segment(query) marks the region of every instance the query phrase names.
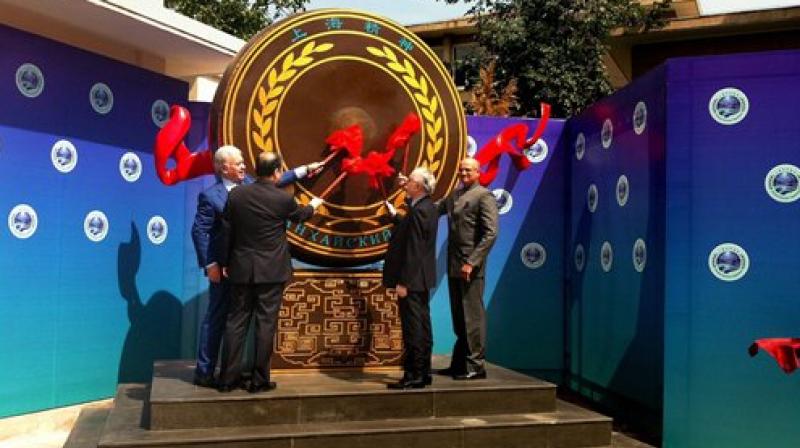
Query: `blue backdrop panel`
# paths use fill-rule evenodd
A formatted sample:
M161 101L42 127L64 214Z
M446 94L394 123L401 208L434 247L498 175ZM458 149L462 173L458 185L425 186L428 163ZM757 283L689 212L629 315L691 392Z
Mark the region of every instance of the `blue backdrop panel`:
M181 353L181 319L184 303L187 185L166 188L155 179L151 150L159 118L164 118L164 109L154 105L158 99L166 104L181 103L187 93L187 84L12 29L0 26L4 50L0 58L0 209L11 222L0 233L0 355L6 361L0 372L0 417L109 396L118 381L147 381L152 359L176 357ZM93 210L101 211L107 220L95 221L94 232L107 232L103 240L91 241L84 227L85 218ZM151 242L148 225L153 216L162 217L167 229L166 237ZM127 181L120 166L121 157L130 151L139 158L128 170L140 174L138 180ZM35 210L35 232L27 215L10 213L23 203ZM52 147L63 150L54 161L51 157ZM20 239L11 229L22 229Z
M797 199L800 130L794 106L800 102L800 52L784 52L673 60L668 65L668 95L667 222L665 404L664 408L665 444L670 447L741 446L800 447L800 403L797 399L798 375L786 376L765 353L750 359L745 351L754 338L796 336L800 327L800 277L788 259L800 251L800 240L792 230L800 219L800 203ZM783 173L777 181L765 182L774 168L787 164L795 167L776 170Z
M637 406L651 414L651 420L658 420L662 394L663 316L663 188L664 120L664 70L656 70L611 97L600 101L569 122L569 133L564 145L569 154L570 168L569 244L567 249L568 307L568 369L571 387L597 400L613 405ZM638 239L645 244L635 261L633 251Z
M500 216L499 236L488 260L485 299L488 327L487 357L490 361L516 369L548 371L543 373L557 374L562 367L563 333L562 313L563 307L563 263L564 229L563 212L565 195L564 158L558 143L563 127L563 121L551 120L543 137L547 153L540 153L528 170L520 172L511 165L508 157L502 160L498 176L488 188L494 191L504 190L510 194L508 211ZM438 264L439 286L434 295L431 309L436 353L450 353L455 340L452 330L446 276L446 250L447 224L444 216L440 223ZM468 132L480 148L503 129L515 123L527 123L531 136L539 120L527 120L484 117L467 117ZM527 254L533 268L526 267L522 260L523 248L530 243L538 243L545 252L529 250Z

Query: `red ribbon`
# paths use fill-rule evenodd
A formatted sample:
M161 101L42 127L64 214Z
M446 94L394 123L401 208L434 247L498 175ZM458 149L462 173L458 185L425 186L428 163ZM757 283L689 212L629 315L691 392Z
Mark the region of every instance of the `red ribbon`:
M363 134L359 125L354 125L347 128L334 131L325 141L334 153L327 158L324 163L330 161L335 154L342 153L342 148L346 150L346 156L341 165L342 172L336 180L325 192L329 193L334 185L338 185L345 177L341 174L351 175L367 175L369 182L369 186L374 189L380 189L385 194L381 180L394 174L395 170L390 163L398 149L405 148L405 161L408 153L407 146L412 136L418 132L421 126L419 118L415 113L409 113L402 122L392 133L386 143L386 151L381 153L372 150L363 159L360 155L363 145Z
M404 148L403 163L401 171L406 173L408 161L408 144L412 136L420 131L421 125L419 117L413 113L409 113L404 119L400 126L395 129L389 138L386 145L386 151L395 151Z
M419 117L413 113L409 113L404 119L402 123L393 131L388 140L386 146L386 150L396 150L405 147L408 143L413 135L420 131L421 125Z
M541 117L536 129L531 137L527 139L528 126L522 123L518 123L507 127L481 148L475 156L482 168L479 181L482 186L487 186L495 179L498 173L499 164L502 154L508 154L511 158L514 165L518 170L523 171L530 167L531 163L524 153L525 149L535 144L543 134L550 117L551 106L546 103L541 103Z
M327 164L334 156L340 153L344 150L349 157L358 157L361 153L363 145L363 133L361 128L357 123L347 128L337 130L332 133L326 138L326 142L329 146L332 154L326 158L323 164Z
M748 349L750 356L755 356L758 352L759 348L763 350L773 357L784 372L790 374L800 366L800 360L797 355L800 354L800 338L766 338L756 340Z
M365 158L358 157L345 159L342 164L342 169L350 175L366 175L369 179L369 186L374 189L378 189L381 185L381 179L390 176L396 171L390 166L389 161L394 155L395 151L393 150L388 152L380 153L371 150Z
M154 146L154 157L157 176L166 185L173 185L182 181L214 173L213 160L213 154L211 150L200 151L193 153L185 146L184 139L188 132L191 125L191 117L189 111L184 107L173 105L171 109L170 119L157 134ZM170 158L175 159L175 168L168 170L167 165Z

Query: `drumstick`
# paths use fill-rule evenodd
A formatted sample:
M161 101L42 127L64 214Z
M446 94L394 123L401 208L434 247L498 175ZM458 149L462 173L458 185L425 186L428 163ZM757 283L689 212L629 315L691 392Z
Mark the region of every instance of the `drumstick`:
M408 157L409 151L408 152L409 144L407 143L404 148L403 161L401 174L407 172Z
M318 196L322 199L325 199L333 190L337 186L344 180L348 173L344 171Z
M378 179L378 181L382 196L385 202L388 198L383 181L380 179Z
M335 151L330 154L324 159L321 163L323 167L327 165L330 162L338 155L341 153L341 150L337 151Z

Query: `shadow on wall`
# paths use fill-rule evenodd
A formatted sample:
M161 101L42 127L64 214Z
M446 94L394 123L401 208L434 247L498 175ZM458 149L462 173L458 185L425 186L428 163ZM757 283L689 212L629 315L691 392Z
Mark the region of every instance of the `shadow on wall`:
M614 394L619 393L620 397L610 397L610 404L615 413L628 421L635 422L647 433L653 435L654 440L660 440L662 430L661 411L663 407L663 353L664 259L664 247L660 238L648 238L648 261L640 281L637 313L634 333L608 384L608 390ZM663 226L651 217L646 236L663 235ZM649 379L642 382L642 377Z
M553 156L547 164L527 210L503 266L491 268L500 270L499 278L487 309L487 356L490 361L507 367L532 373L551 381L559 381L563 364L563 262L564 230L563 211L565 202L564 151L553 151ZM519 260L522 247L531 242L538 242L545 247L547 254L545 264L536 269L529 269ZM502 188L509 192L513 191L521 176L533 176L539 173L522 173L510 167L510 172Z
M583 331L583 290L584 278L583 273L586 268L588 254L591 252L591 213L583 208L578 222L573 244L566 253L571 254L565 265L568 271L565 297L565 372L568 380L580 380L583 375L582 363L583 355L582 351ZM583 248L583 255L576 255L577 244L581 244ZM580 391L578 384L569 382L569 387ZM580 272L578 268L579 262L581 266ZM580 260L575 259L579 256Z
M660 440L663 396L664 254L664 148L658 125L663 120L659 108L653 107L650 113L651 130L648 142L627 153L622 159L606 159L606 164L577 170L570 174L572 191L569 221L575 223L566 262L567 278L565 309L567 326L566 336L567 386L599 405L598 409L651 438L655 444ZM596 217L587 209L585 191L589 179L609 180L609 168L612 172L621 169L629 175L645 174L647 195L627 207L642 207L631 210L634 223L626 227L627 223ZM617 235L618 241L630 241L630 245L619 244L614 256L614 266L610 273L603 273L599 261L601 238L603 234ZM646 262L640 274L635 272L633 246L636 237L642 237L646 244ZM575 257L577 244L584 246L582 273L576 267Z
M154 361L160 359L175 359L181 356L181 330L183 307L193 307L200 297L196 296L184 305L172 294L163 290L155 293L146 302L142 302L136 283L136 276L139 270L141 258L140 234L136 225L132 222L130 242L120 244L117 257L118 269L118 283L121 296L126 300L130 326L123 345L118 372L118 383L142 382L151 381Z
M651 184L649 190L646 232L644 236L647 249L646 263L640 278L637 300L638 308L634 334L609 383L609 391L621 391L629 398L616 405L623 417L640 425L648 433L654 435L657 440L661 440L664 378L664 326L666 246L664 236L666 231L665 202L665 153L664 140L653 137L650 142ZM663 121L660 110L653 114L653 120ZM643 376L649 380L642 381Z

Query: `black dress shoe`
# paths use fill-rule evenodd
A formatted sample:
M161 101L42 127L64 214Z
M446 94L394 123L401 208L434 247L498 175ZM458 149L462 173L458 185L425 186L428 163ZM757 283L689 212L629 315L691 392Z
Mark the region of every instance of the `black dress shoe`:
M436 370L436 375L449 376L453 377L459 375L466 373L462 370L455 369L452 367L448 367L448 368Z
M262 384L250 384L247 390L250 393L255 393L268 391L273 390L277 388L277 383L272 381Z
M414 378L421 378L425 385L426 386L428 386L432 384L432 375L429 373L422 375L414 375L404 374L402 381L413 381Z
M212 388L216 388L216 382L212 374L207 376L195 374L193 380L193 384L200 387Z
M241 386L238 384L222 384L218 385L217 390L222 393L228 393L234 390L239 388Z
M470 380L487 379L486 371L481 371L479 372L470 372L454 376L453 379L461 381L466 380Z
M404 378L396 382L387 384L387 388L392 390L415 389L423 389L426 385L426 381L424 378L416 379L412 379Z
M245 383L241 381L229 384L219 384L217 385L217 389L219 392L228 393L234 390L239 389L246 389L245 384Z

